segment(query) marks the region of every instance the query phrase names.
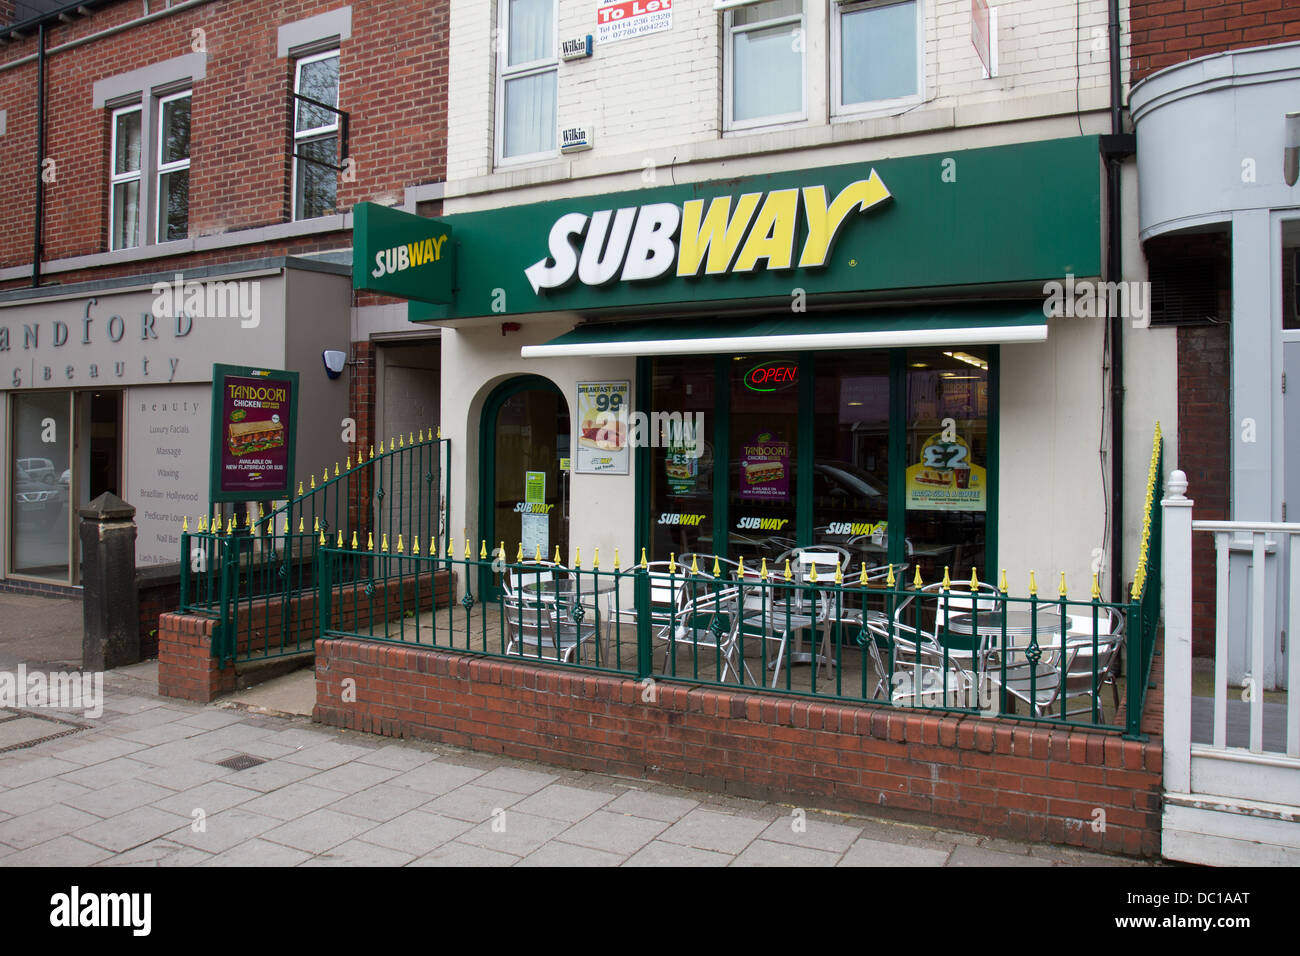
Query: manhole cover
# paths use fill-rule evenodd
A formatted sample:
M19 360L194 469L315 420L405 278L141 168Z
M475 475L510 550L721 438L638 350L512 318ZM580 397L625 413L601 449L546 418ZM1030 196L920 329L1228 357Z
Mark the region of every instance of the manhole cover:
M266 762L265 758L260 758L255 756L244 754L239 754L218 762L218 765L236 771L240 771L257 766Z
M0 712L0 753L27 748L43 742L75 733L86 728L81 725L26 711L13 711L5 710Z

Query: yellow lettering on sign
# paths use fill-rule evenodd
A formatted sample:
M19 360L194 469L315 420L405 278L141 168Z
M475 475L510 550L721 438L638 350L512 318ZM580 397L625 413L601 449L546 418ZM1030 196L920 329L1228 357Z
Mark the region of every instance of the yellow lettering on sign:
M754 269L759 258L767 258L767 269L789 269L792 263L799 195L800 189L775 190L769 193L749 233L748 238L734 267L736 272L748 272Z
M731 212L731 196L714 197L702 218L704 200L690 200L683 204L677 272L677 276L697 276L707 251L706 274L715 275L727 272L756 209L763 193L748 193L739 197L734 216Z
M826 265L829 254L837 234L844 221L855 206L860 213L892 196L873 168L867 179L852 183L845 187L828 206L825 186L810 186L803 189L805 212L808 223L808 235L799 262L801 268Z

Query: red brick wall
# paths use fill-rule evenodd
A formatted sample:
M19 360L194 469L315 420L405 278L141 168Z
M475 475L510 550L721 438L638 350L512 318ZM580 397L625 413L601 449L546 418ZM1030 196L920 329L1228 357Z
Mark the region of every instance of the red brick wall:
M1145 856L1159 855L1162 753L1159 741L1131 742L1119 737L880 707L858 707L710 688L659 683L655 702L643 702L644 686L631 680L431 650L352 640L324 640L317 644L317 702L313 718L324 723L390 736L419 738L565 766L641 777L767 799L801 799L818 806L866 813L911 815L983 833ZM356 702L342 701L343 681L356 681ZM1105 810L1105 830L1093 830L1097 807Z
M1234 49L1300 40L1300 5L1293 0L1130 0L1131 70L1134 83L1163 68L1202 56Z
M1231 397L1230 324L1212 326L1184 326L1177 330L1178 408L1178 468L1186 473L1189 485L1188 496L1194 500L1193 520L1227 520L1230 516L1231 423L1229 418ZM1211 534L1193 534L1193 655L1213 657L1215 628L1216 560Z
M206 77L194 83L192 109L190 235L203 235L288 221L291 214L289 141L292 62L276 56L277 27L339 7L338 0L217 0L49 57L47 69L47 156L56 159L57 180L46 187L46 260L104 251L107 247L109 110L92 108L93 82L191 52L192 29L203 28L208 56ZM351 154L357 163L355 182L339 181L339 211L347 211L356 201L400 199L403 186L443 180L445 173L448 21L446 0L353 0L352 38L341 41L339 108L351 112ZM0 196L6 228L0 231L0 267L29 263L34 212L36 68L30 64L0 73L0 101L8 111L8 132L0 142ZM51 47L141 15L139 2L123 0L75 23L51 27L47 43ZM30 38L0 49L0 64L34 53L36 41ZM291 243L296 248L336 248L347 245L346 235ZM250 257L245 250L225 250L191 263Z
M159 695L206 702L237 689L237 675L234 666L219 667L211 652L216 623L212 617L175 613L162 613L158 625ZM336 629L354 629L359 615L369 613L372 606L413 610L423 611L446 605L452 581L447 570L401 580L393 579L382 585L372 602L359 584L334 590L331 623ZM236 611L237 653L255 655L278 643L282 619L280 598L240 603ZM292 600L299 631L307 637L317 632L316 592L308 589ZM310 643L303 644L303 652L311 649Z

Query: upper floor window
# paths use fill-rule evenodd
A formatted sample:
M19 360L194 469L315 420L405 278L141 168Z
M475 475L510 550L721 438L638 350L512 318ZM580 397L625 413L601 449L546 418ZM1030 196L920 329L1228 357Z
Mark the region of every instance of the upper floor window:
M921 45L923 30L920 0L846 0L832 4L832 94L833 112L838 115L890 108L920 98L923 87Z
M497 126L497 155L501 161L516 162L530 161L553 156L556 151L557 127L557 59L555 33L555 0L502 0L500 34L504 42L498 45Z
M737 129L799 121L806 118L805 67L805 28L803 0L763 0L728 10L725 14L725 67L724 94L727 129Z
M188 238L191 93L187 91L162 98L159 102L158 153L156 201L157 205L157 222L156 241L160 242Z
M339 86L339 50L299 58L295 66L295 93L316 103L310 103L298 97L294 101L293 219L298 220L335 214L336 209L339 156L339 114L337 110ZM327 104L330 109L315 104Z
M140 244L140 230L142 138L142 106L138 104L115 110L112 115L110 222L110 248L114 250L134 247Z

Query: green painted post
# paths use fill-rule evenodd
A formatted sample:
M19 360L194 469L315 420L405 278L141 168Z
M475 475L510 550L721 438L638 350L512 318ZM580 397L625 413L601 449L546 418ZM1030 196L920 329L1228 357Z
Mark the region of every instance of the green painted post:
M644 567L638 566L634 574L636 616L637 622L637 680L647 680L653 672L651 631L651 616L650 583L648 572Z

